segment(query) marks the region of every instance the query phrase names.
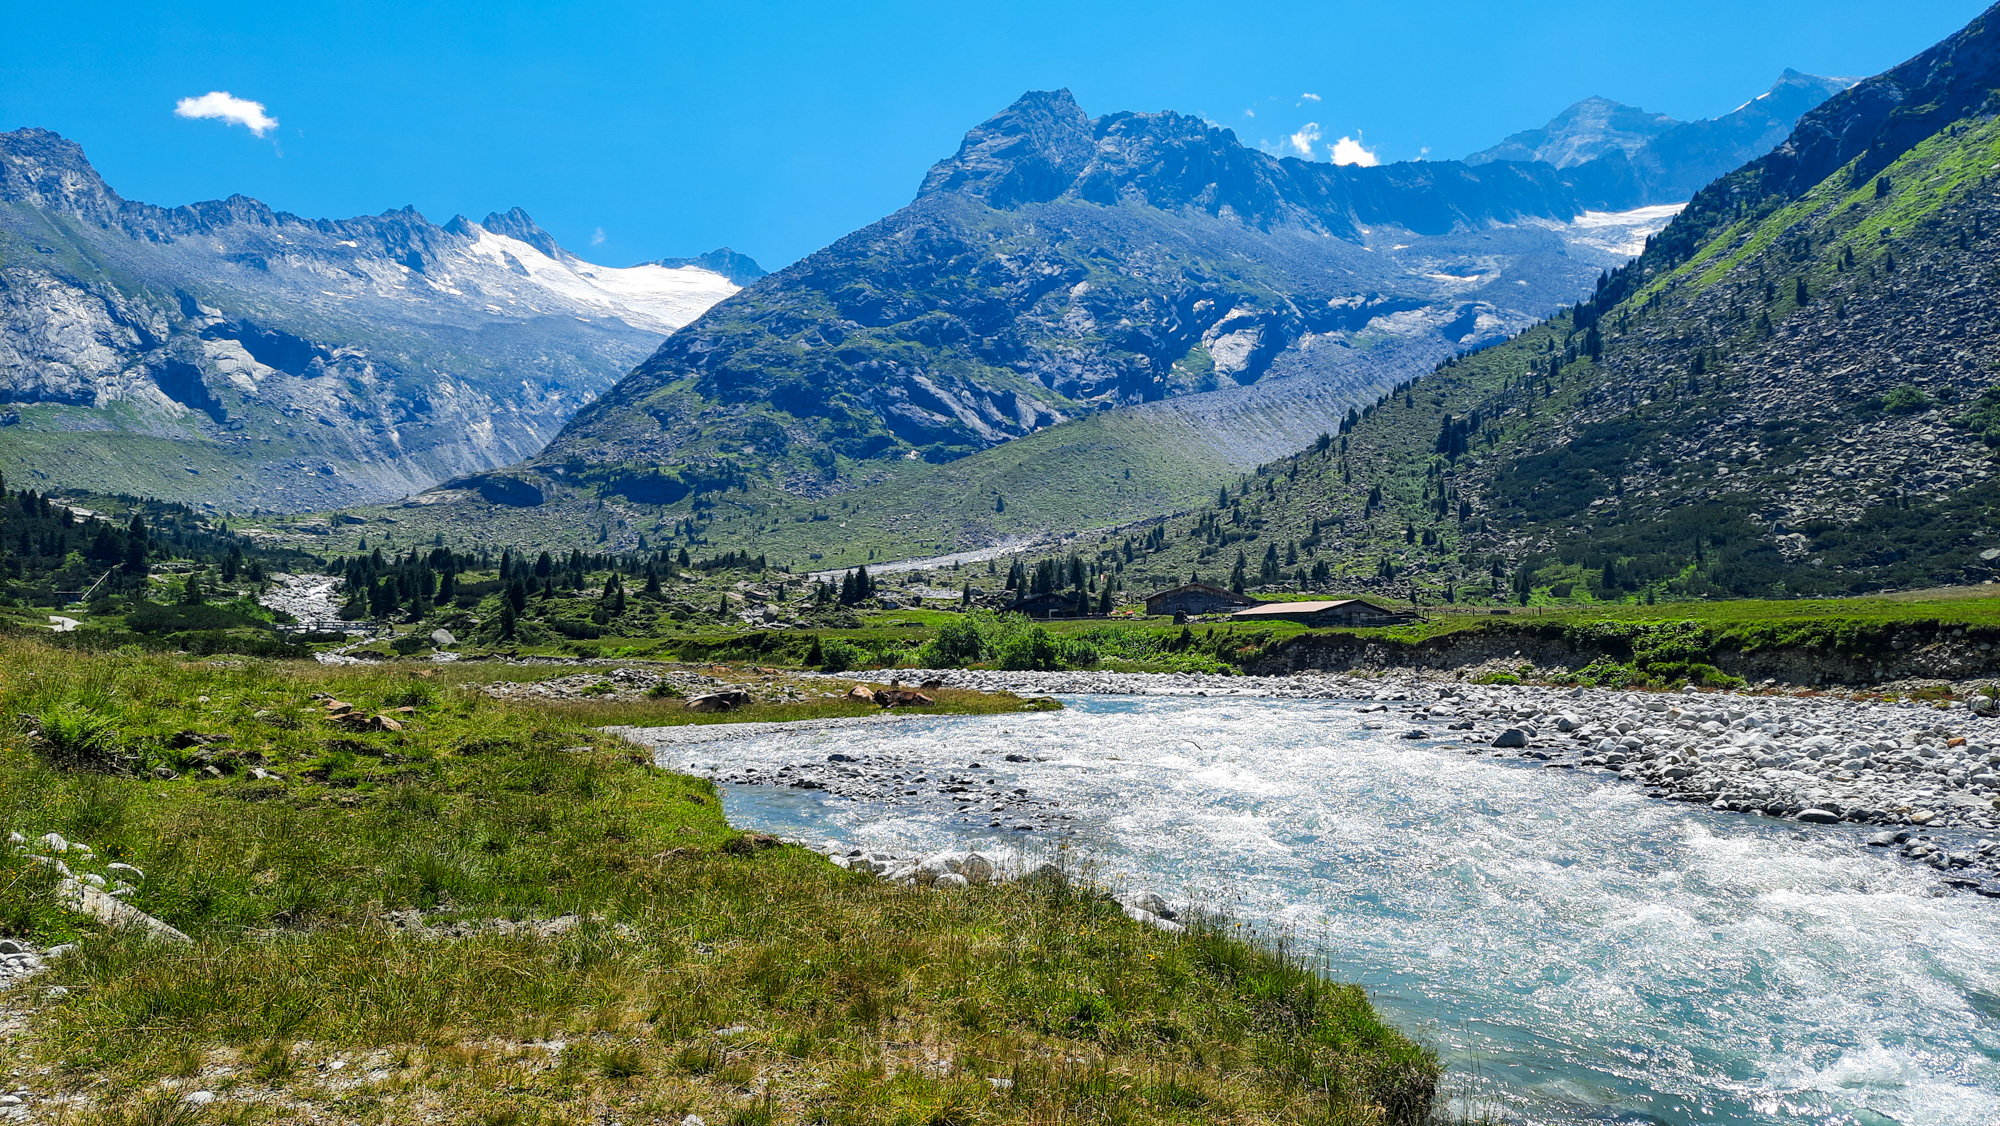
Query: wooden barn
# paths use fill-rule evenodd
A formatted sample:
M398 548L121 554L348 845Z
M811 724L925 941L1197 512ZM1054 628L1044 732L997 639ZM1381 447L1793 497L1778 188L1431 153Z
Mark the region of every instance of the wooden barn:
M1390 625L1409 620L1415 615L1408 612L1391 609L1361 599L1343 599L1324 601L1295 601L1260 603L1232 614L1232 619L1249 622L1272 621L1295 621L1311 626L1369 626Z
M1147 614L1165 616L1183 614L1191 616L1218 612L1255 605L1254 600L1208 584L1193 582L1152 594L1145 599Z

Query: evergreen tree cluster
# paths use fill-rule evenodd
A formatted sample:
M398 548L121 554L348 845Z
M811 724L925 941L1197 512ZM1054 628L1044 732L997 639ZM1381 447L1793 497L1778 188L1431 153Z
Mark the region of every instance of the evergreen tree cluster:
M9 490L0 477L0 601L54 607L66 606L87 596L94 603L118 597L143 598L151 571L160 564L177 559L218 567L224 581L261 581L267 570L299 565L304 557L294 551L270 551L230 532L226 525L209 526L189 506L119 497L104 502L132 510L127 518L80 517L76 510L32 489Z

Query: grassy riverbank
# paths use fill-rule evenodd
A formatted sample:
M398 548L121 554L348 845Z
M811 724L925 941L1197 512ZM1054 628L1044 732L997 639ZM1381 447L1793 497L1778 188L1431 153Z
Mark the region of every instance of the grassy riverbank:
M61 834L96 850L71 866L100 874L113 859L144 870L131 901L194 938L186 949L97 932L59 907L45 878L15 854L0 860L0 932L45 944L81 936L81 950L0 999L5 1083L27 1087L34 1121L71 1123L274 1122L666 1123L695 1112L711 1123L1238 1122L1418 1123L1429 1109L1437 1059L1379 1021L1358 989L1326 983L1291 959L1213 929L1174 937L1129 922L1109 900L1066 886L1006 886L937 893L891 886L732 830L707 782L654 769L636 749L592 731L600 703L544 707L495 700L461 682L471 675L78 653L0 641L0 710L30 719L0 735L0 830ZM333 721L318 693L352 705L363 720ZM218 1097L197 1110L184 1097L198 1090Z

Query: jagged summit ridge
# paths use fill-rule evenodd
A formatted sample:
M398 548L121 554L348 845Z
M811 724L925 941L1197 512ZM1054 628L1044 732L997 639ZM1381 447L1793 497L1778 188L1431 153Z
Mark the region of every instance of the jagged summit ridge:
M46 129L0 132L0 398L10 404L0 448L57 449L74 460L37 464L81 487L271 508L321 507L401 496L446 478L530 456L574 411L677 329L739 286L701 263L619 269L592 265L564 249L520 209L435 225L411 206L347 219L306 219L242 195L169 208L123 199L105 183L76 143ZM119 454L140 438L175 452L139 458Z
M1009 208L1023 203L1051 201L1066 192L1093 157L1096 147L1091 121L1066 88L1055 91L1032 91L966 134L956 155L933 166L918 192L923 195L951 192L978 199L996 208Z

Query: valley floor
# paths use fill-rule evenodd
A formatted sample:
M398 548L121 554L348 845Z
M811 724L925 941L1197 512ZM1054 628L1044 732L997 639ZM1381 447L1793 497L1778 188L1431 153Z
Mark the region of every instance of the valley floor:
M523 696L500 682L559 673L493 664L368 667L70 652L0 640L0 707L27 720L0 739L0 818L19 839L0 856L0 1023L0 1114L32 1123L667 1123L1092 1121L1422 1123L1439 1077L1436 1055L1382 1024L1359 989L1330 983L1292 959L1202 925L1174 935L1137 924L1107 897L1061 878L940 890L892 885L726 823L710 782L663 769L601 725L876 713L842 699L844 684L736 670L702 674L749 690L758 702L725 716L695 714L677 697ZM187 940L101 926L74 908L98 897L165 922ZM1018 696L944 690L931 711L1021 711Z

